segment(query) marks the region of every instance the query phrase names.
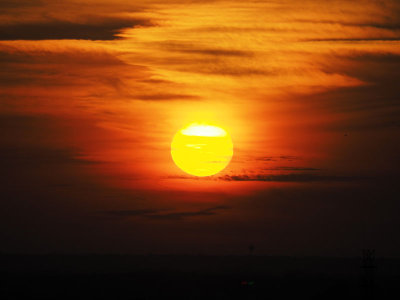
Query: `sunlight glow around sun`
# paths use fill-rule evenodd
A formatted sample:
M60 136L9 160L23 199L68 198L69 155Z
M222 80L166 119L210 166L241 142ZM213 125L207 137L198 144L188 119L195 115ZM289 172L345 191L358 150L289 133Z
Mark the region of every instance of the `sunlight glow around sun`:
M189 174L201 177L213 175L224 169L229 163L233 154L233 145L230 135L222 128L212 125L196 123L192 123L177 132L174 137L171 144L171 154L174 162L180 169Z

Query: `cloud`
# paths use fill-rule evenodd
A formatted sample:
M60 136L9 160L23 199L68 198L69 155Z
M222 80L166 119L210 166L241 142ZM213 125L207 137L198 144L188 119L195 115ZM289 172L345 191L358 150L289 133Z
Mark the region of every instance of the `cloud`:
M100 71L105 71L118 68L119 69L123 68L124 64L110 53L100 49L69 49L66 47L65 51L58 49L53 51L49 48L26 50L9 47L4 47L0 46L0 62L2 65L2 70L0 70L0 86L2 86L10 88L14 86L29 86L36 87L47 86L51 88L56 88L74 85L81 86L83 82L103 83L112 83L116 81L115 76Z
M145 216L153 214L156 214L161 211L160 210L148 209L141 209L137 210L128 210L110 211L106 212L107 215L115 217L126 217L141 216Z
M195 100L199 99L199 97L194 95L178 94L173 94L163 93L165 94L160 93L161 94L136 95L135 94L135 98L143 100L163 101L164 100Z
M58 166L62 165L81 164L93 164L97 162L85 160L79 152L74 149L54 148L50 148L37 146L25 147L8 147L0 146L0 155L2 158L2 167L9 166L10 168L15 167L22 167L26 168L31 167L40 167L42 168L50 165L54 165Z
M308 39L304 39L301 41L308 42L371 42L378 41L376 42L383 41L400 41L400 37L391 37L393 38L387 37L371 37L369 38L322 38L320 39L316 38Z
M365 52L361 49L357 47L352 51L346 51L332 55L326 55L319 61L320 67L323 72L331 72L341 74L353 78L357 78L367 84L361 86L340 88L328 91L318 92L306 96L302 95L297 95L298 100L320 111L342 116L334 120L327 119L326 122L319 122L318 127L322 129L342 131L346 132L351 131L361 131L380 130L388 128L398 128L400 123L399 113L400 105L398 96L399 90L397 79L399 77L400 63L400 55L393 53L385 53L387 47L391 45L383 43L384 48L378 48L373 52Z
M78 45L68 41L24 41L22 42L6 42L0 43L0 63L2 67L0 71L0 105L14 107L24 102L20 107L21 110L28 110L29 103L34 103L35 109L44 109L57 107L56 103L61 106L68 106L74 103L80 107L90 107L96 110L100 110L95 104L99 101L110 102L138 100L147 100L160 101L182 99L197 99L196 96L175 91L169 92L168 88L174 83L164 82L155 84L144 80L152 78L149 70L144 66L127 64L119 59L113 50L94 45L88 45L89 41L80 41ZM16 103L15 98L21 99Z
M195 180L201 181L205 180L218 181L227 181L231 182L235 181L244 182L295 182L349 182L373 179L376 179L372 177L354 176L346 176L323 174L310 173L306 172L302 173L298 173L298 171L319 171L319 169L309 168L294 168L288 167L284 169L280 169L279 167L275 169L263 169L266 170L275 170L290 171L294 171L297 173L275 174L266 174L262 173L256 174L248 174L226 175L220 176L216 175L208 177L198 177L182 175L180 176L168 176L164 179L172 179Z
M208 208L201 210L195 211L191 211L175 212L165 213L165 210L148 209L130 210L108 211L104 213L109 216L121 218L132 217L144 217L149 219L164 220L179 220L191 217L205 216L209 216L216 215L216 211L231 209L227 206L217 206L215 207Z
M330 19L332 20L298 19L293 19L292 21L294 22L305 23L325 25L339 25L353 27L371 27L381 29L393 30L397 30L400 29L400 25L399 20L391 20L387 17L386 20L367 21L367 20L363 22L359 21L360 22L345 21L336 19L336 20Z
M17 0L19 1L11 0L2 0L0 3L0 12L7 11L11 10L9 9L24 8L35 7L39 6L43 4L43 2L39 0Z
M125 101L138 100L148 101L201 100L200 96L179 90L175 83L167 80L160 80L152 78L152 74L146 66L138 64L129 64L120 59L118 50L101 46L90 41L51 41L14 41L0 43L0 62L2 66L0 73L0 86L5 88L0 92L0 97L4 98L4 103L12 102L9 100L16 95L25 98L29 93L30 99L40 97L41 103L46 104L46 99L52 102L57 101L76 101L82 97L99 100L116 101L121 100ZM92 105L90 101L86 101L85 106ZM63 95L69 95L68 99L63 99ZM72 93L77 97L71 97Z
M2 142L0 146L1 167L3 171L0 176L7 177L10 173L4 171L7 170L13 174L17 174L22 170L37 169L43 170L47 168L64 167L79 165L87 165L97 163L94 161L88 160L76 149L59 145L50 145L48 141L52 135L52 131L47 127L53 126L51 118L47 117L19 115L4 115L0 114L0 134L2 137Z
M216 215L216 211L230 209L230 207L224 206L218 206L210 208L209 208L202 210L190 212L179 212L164 214L158 214L146 216L153 219L172 220L177 220L189 217L203 216L207 216Z
M266 156L258 157L254 158L254 160L259 161L290 161L299 160L300 158L299 156L287 155L281 155L279 156Z
M250 51L241 50L237 49L219 48L215 47L206 47L199 45L194 44L196 43L179 42L175 41L171 42L172 41L165 41L161 42L154 43L155 46L161 48L159 49L166 50L172 52L177 52L189 54L196 54L210 56L222 56L227 57L225 56L242 57L252 57L253 53Z
M348 176L325 175L321 175L305 173L293 173L291 174L283 174L267 175L263 174L249 175L227 175L219 177L218 176L218 180L229 181L255 181L278 182L341 182L356 181L366 179L362 177Z
M35 23L31 22L27 23L9 24L0 24L0 40L47 40L74 39L97 40L114 40L119 38L118 34L123 28L127 28L141 26L152 26L151 20L130 18L117 18L105 17L103 18L99 18L86 20L81 23L61 20L46 20Z
M269 170L284 171L319 171L322 169L307 167L296 167L280 166L276 166L278 167L268 168L263 169L265 170Z

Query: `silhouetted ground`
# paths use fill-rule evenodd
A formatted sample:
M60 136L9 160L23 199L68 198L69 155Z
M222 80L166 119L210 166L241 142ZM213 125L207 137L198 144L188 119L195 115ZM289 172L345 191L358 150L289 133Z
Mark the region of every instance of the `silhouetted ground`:
M373 292L375 299L389 299L389 294L391 299L399 299L400 275L400 260L390 259L378 259L373 288L363 286L362 271L359 258L283 257L253 256L162 256L152 255L144 256L122 255L0 255L0 299L167 299L300 299L370 299Z

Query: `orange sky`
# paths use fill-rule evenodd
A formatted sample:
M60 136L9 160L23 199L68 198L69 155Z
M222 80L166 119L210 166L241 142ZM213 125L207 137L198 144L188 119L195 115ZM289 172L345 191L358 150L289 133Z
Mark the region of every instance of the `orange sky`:
M332 235L337 238L331 244L343 243L342 253L349 254L363 243L381 243L389 256L400 249L399 240L394 245L382 236L394 223L392 194L397 176L400 150L399 129L400 5L396 0L376 1L182 1L56 1L2 1L0 8L0 118L2 137L0 148L4 161L1 177L6 187L3 200L11 214L4 216L5 251L19 251L27 247L35 251L56 251L177 252L179 247L189 252L207 241L211 246L201 252L237 249L249 242L259 244L262 251L288 254L295 242L294 252L314 254L336 252L319 244L322 237ZM176 131L193 121L204 121L219 125L229 131L234 144L234 154L231 164L219 174L201 179L190 177L173 164L170 153L170 143ZM361 225L377 207L371 204L364 215L356 207L370 194L370 203L384 199L373 222L381 226L370 238L360 237ZM32 225L38 234L21 231L18 219ZM45 229L51 223L62 232L54 243L56 233ZM313 230L325 219L330 224L325 231ZM348 210L341 219L327 212ZM293 198L305 202L301 209L291 202ZM355 229L343 238L340 232L349 227ZM128 243L123 238L134 234L136 242ZM305 238L298 241L297 227L301 228ZM163 241L164 230L168 230L171 242ZM79 227L84 229L74 240L73 236ZM43 221L36 221L37 214L44 214ZM210 233L214 227L223 228L217 233ZM324 198L337 204L320 203ZM14 242L14 233L22 242ZM16 203L7 204L14 196Z

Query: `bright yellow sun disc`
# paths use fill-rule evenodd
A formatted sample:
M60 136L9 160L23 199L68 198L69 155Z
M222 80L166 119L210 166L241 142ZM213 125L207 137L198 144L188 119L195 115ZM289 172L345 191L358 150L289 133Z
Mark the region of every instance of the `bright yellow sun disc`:
M173 138L171 145L171 154L174 162L180 169L189 174L197 176L208 176L216 174L225 168L229 163L233 154L233 146L231 138L225 130L219 127L205 124L193 123L178 131Z

